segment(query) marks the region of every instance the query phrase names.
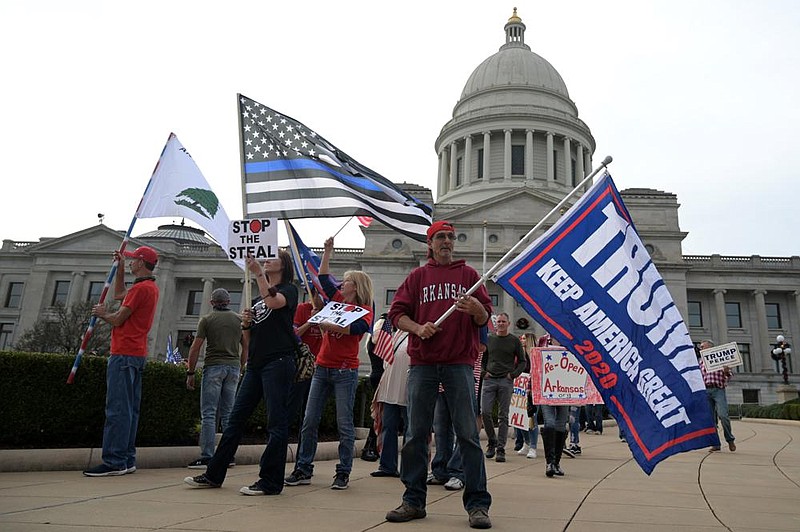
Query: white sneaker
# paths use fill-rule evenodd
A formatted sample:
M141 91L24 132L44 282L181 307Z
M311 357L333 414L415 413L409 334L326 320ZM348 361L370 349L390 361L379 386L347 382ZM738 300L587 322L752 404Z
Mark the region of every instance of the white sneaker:
M524 444L522 448L518 451L517 450L517 454L522 456L527 455L528 452L530 447L529 446L528 444Z
M527 458L530 459L534 459L537 457L537 453L535 448L530 448L527 454Z
M464 489L464 484L459 478L455 477L451 477L444 485L444 489L451 491L456 491Z

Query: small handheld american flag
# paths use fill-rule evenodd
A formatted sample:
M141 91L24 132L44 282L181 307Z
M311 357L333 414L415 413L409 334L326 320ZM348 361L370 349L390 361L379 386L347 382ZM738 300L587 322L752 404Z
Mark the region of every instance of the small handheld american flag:
M387 318L385 318L379 330L375 332L373 340L375 345L373 353L391 365L394 361L393 328L391 321Z

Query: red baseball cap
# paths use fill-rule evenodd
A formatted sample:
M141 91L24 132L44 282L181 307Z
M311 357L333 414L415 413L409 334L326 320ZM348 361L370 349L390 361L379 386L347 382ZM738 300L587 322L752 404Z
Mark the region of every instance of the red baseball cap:
M156 264L158 260L158 255L156 251L152 248L148 246L141 246L133 251L126 251L123 253L125 257L131 258L135 258L140 259L148 263L152 264Z
M436 221L428 228L427 233L427 239L431 240L436 233L443 230L448 231L455 231L454 226L448 221Z

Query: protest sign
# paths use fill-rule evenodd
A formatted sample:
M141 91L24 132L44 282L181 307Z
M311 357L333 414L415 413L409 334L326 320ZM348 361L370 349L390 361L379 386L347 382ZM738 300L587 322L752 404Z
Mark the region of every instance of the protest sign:
M552 346L551 347L533 348L531 352L531 372L532 378L531 385L534 404L557 405L569 405L600 404L604 401L590 378L588 373L572 353L562 347Z
M731 367L743 365L743 363L736 342L732 342L721 345L699 351L705 365L706 371L716 371L726 367Z
M276 219L263 218L248 220L235 220L230 223L227 253L230 260L244 259L249 255L259 260L278 258L278 240Z
M307 322L314 323L328 322L343 327L347 326L359 319L364 317L368 314L369 310L351 304L339 302L331 301L324 306L322 310L313 316Z
M514 381L512 395L509 410L509 425L523 430L528 430L529 424L527 407L530 382L531 377L529 373L521 373Z

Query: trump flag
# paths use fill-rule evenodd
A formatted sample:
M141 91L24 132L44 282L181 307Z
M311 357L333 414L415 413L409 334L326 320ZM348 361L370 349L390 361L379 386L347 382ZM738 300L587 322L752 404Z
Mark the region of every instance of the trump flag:
M658 462L674 454L700 448L720 445L693 345L680 313L637 232L610 175L605 174L547 231L515 259L496 273L493 279L511 295L563 346L570 350L587 370L612 414L630 436L627 440L635 459L646 473L650 474Z

